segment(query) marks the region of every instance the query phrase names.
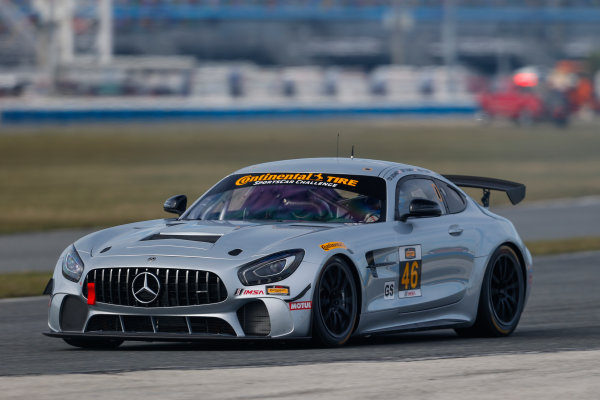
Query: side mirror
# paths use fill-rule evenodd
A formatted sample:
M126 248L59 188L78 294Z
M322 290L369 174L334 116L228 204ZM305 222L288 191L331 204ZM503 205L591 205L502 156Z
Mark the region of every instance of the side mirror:
M430 200L424 199L415 199L410 202L409 208L409 213L400 216L400 221L405 222L408 217L433 217L442 215L442 211L438 203Z
M165 212L174 213L180 215L184 213L186 209L187 205L187 195L177 195L172 197L171 197L165 201L163 207Z

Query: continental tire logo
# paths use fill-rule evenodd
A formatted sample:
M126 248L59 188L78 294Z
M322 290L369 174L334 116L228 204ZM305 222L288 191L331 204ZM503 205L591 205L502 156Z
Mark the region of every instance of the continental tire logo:
M247 175L239 178L236 182L236 186L242 186L251 182L269 181L280 180L305 180L319 182L325 181L321 173L282 173L280 174L273 174L251 175Z
M253 175L246 175L238 178L235 183L236 186L243 186L252 183L255 185L264 184L292 184L311 185L335 187L342 185L353 187L357 187L359 180L352 177L347 177L337 176L320 173L265 173L267 174Z

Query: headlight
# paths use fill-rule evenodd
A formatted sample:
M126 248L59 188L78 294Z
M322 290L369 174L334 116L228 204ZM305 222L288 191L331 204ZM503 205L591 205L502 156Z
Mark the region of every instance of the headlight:
M276 253L244 265L239 269L238 274L239 279L245 286L249 286L277 282L287 278L297 269L303 258L305 250L297 249Z
M84 264L76 250L73 244L65 255L63 259L62 268L63 276L69 280L76 282L80 279L84 269Z

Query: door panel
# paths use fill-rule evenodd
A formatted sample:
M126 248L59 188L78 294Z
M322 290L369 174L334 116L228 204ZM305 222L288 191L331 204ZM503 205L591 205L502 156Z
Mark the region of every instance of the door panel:
M404 222L399 221L393 222L393 240L398 247L382 249L371 252L369 262L371 271L367 288L367 310L387 312L382 317L388 317L401 323L403 313L428 310L456 303L464 296L474 264L476 232L471 225L464 223L465 217L460 214L447 214L446 204L444 197L448 191L440 191L434 180L424 176L413 176L399 180L398 184L396 210L397 216L406 214L411 201L415 199L425 199L438 202L445 212L443 216L420 218L410 217Z

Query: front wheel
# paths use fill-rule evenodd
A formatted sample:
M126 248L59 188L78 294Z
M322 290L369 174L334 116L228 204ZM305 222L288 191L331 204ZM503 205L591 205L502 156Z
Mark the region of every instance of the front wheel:
M348 341L356 325L358 313L357 288L349 265L342 258L333 258L323 268L320 274L313 299L313 339L324 346L341 346Z
M75 347L90 349L115 349L123 343L123 340L115 339L96 339L74 338L64 338L63 340L68 344Z
M494 253L490 259L482 284L477 316L474 325L468 328L455 329L460 336L472 337L474 336L495 337L509 336L516 328L524 306L525 290L523 271L516 253L509 247L501 246Z

